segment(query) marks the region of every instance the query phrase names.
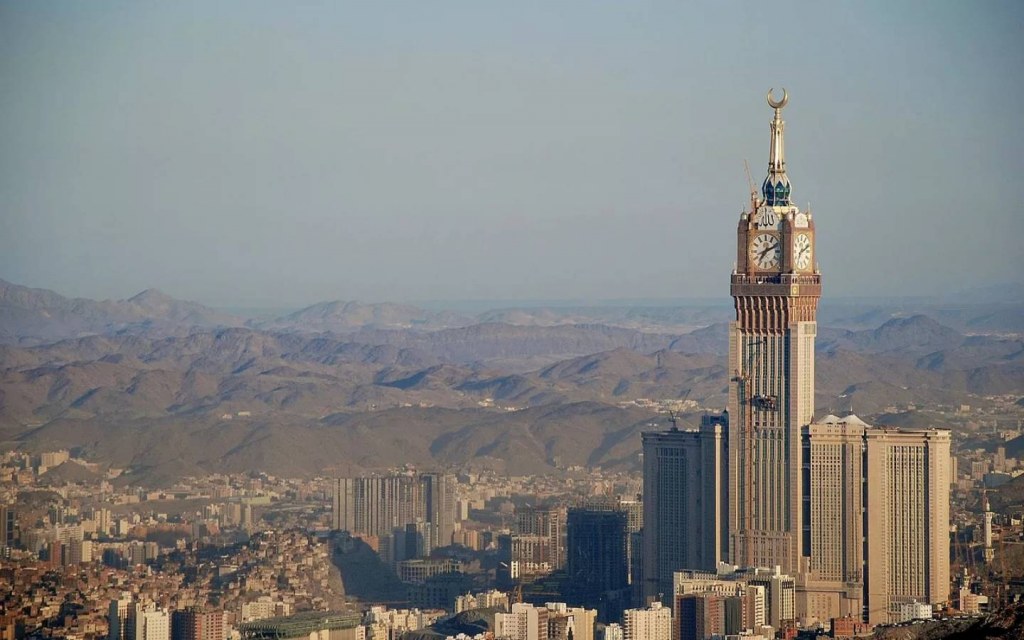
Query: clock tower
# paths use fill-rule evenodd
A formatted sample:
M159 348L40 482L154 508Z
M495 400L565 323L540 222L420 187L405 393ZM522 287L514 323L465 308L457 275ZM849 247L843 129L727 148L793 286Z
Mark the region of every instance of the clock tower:
M801 211L791 200L791 184L786 171L782 110L789 100L786 91L777 102L769 90L767 100L775 115L770 124L771 135L768 171L759 195L752 192L749 210L742 213L738 224L736 265L730 280L736 315L729 328L729 500L730 562L743 566L780 567L784 572L795 576L800 568L804 534L801 459L801 428L812 421L814 409L814 349L817 303L822 289L815 259L815 231L811 211Z

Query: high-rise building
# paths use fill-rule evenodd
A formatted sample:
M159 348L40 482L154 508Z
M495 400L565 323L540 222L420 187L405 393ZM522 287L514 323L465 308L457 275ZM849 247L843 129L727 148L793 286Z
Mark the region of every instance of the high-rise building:
M431 524L432 547L443 547L451 545L455 527L455 479L453 475L441 473L422 473L420 477L420 483L425 521Z
M419 522L429 523L430 548L451 545L454 528L455 504L454 500L455 482L454 476L442 473L424 473L419 476L404 474L335 479L332 499L333 528L359 534L374 536L388 535L396 528L404 528L409 524Z
M402 527L424 516L419 483L415 476L406 474L337 479L334 497L336 507L334 513L335 527L355 533L378 536L391 532L395 527Z
M16 511L14 505L0 505L0 552L5 548L12 548L15 546L17 530Z
M551 540L548 536L512 534L500 534L497 541L500 565L499 570L499 577L505 581L510 581L550 574L554 569L551 563L553 553L551 547Z
M93 560L93 542L90 540L80 540L76 539L71 541L68 545L69 556L67 560L67 564L74 564L91 563Z
M730 561L741 566L778 566L791 575L798 570L802 529L801 454L800 428L812 421L814 408L814 347L817 303L821 292L821 279L814 260L815 228L810 211L801 211L793 202L784 151L784 122L780 115L788 100L786 92L777 102L769 91L768 102L774 111L771 130L768 171L761 188L761 197L752 192L750 210L741 213L737 237L737 261L730 281L736 316L729 329L729 481Z
M614 621L628 604L629 597L628 580L628 563L626 553L626 537L627 513L617 509L592 509L572 508L568 510L567 565L568 580L574 601L582 606L598 610L598 617L604 622Z
M866 431L866 497L865 538L866 572L864 605L869 623L899 622L906 619L900 608L919 603L928 606L947 601L950 593L949 540L950 431L933 429L905 430L876 427Z
M929 429L913 430L870 426L853 415L842 418L830 415L804 428L805 536L805 554L797 605L802 618L823 621L831 618L864 617L873 624L902 621L900 606L909 603L937 604L947 600L949 592L949 431Z
M675 428L665 431L643 433L643 538L642 563L643 595L647 598L660 597L663 603L672 603L672 573L682 569L714 570L723 559L727 543L726 529L728 504L726 479L728 471L726 416L718 416L718 420L708 420L697 430L680 430Z
M134 622L129 620L129 615L134 613L132 593L124 592L120 598L111 601L108 610L108 640L126 640L126 638L131 638L134 631Z
M436 530L431 523L421 520L405 525L403 535L398 535L401 529L394 531L396 546L405 547L401 555L401 560L428 557L436 545L434 538Z
M357 478L335 478L332 484L332 529L339 530L357 532L355 511L356 507L356 490Z
M805 486L808 490L803 503L805 528L803 545L807 556L800 577L801 587L797 604L803 616L821 621L848 616L860 617L862 613L864 558L863 552L864 486L864 434L868 426L854 415L844 419L828 416L804 428L803 446Z
M536 506L516 510L516 533L520 535L541 537L547 540L545 556L538 560L550 565L551 570L557 570L563 568L565 561L566 532L565 527L566 509L562 506Z

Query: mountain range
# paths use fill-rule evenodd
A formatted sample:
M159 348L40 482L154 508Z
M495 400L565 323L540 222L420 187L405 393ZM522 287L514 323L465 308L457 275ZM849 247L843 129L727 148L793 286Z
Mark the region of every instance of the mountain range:
M33 450L69 447L99 462L132 468L136 478L154 478L219 470L263 469L278 474L310 474L348 467L359 470L399 464L478 466L518 473L552 470L575 464L636 469L640 430L665 419L630 402L642 398L693 400L706 409L725 406L727 326L719 322L684 332L649 330L596 323L536 323L480 322L452 312L424 312L402 305L323 304L267 323L254 323L151 291L121 302L73 299L5 284L0 302L0 326L8 344L0 346L0 441ZM892 318L870 329L819 327L816 369L817 405L826 413L854 409L867 416L911 404L955 405L995 394L1021 394L1024 389L1024 341L999 335L968 335L924 315ZM344 324L345 331L315 330L325 317ZM46 340L72 328L84 335ZM695 415L683 416L684 424L695 424ZM46 321L27 322L33 312Z

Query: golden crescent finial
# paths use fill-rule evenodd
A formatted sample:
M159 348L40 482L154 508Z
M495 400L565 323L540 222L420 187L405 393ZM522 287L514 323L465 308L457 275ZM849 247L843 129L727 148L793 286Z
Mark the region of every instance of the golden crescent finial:
M770 89L767 94L767 104L774 109L781 109L787 105L788 101L788 94L783 87L783 95L782 99L777 102L773 100L772 94L774 89Z

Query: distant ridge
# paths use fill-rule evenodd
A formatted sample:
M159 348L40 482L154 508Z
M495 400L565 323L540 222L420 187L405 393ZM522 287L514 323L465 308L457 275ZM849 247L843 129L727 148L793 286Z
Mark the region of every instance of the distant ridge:
M81 298L68 298L49 290L25 287L0 279L0 343L17 344L38 344L78 336L94 334L108 334L126 330L159 328L169 331L179 331L197 327L237 326L243 324L243 320L197 303L177 300L155 289L148 289L126 300L110 301L98 301Z
M354 301L332 301L318 303L276 319L258 322L252 325L265 329L296 329L317 331L348 332L364 329L402 329L433 330L474 324L474 318L447 311L430 312L415 306L391 303L364 304Z

